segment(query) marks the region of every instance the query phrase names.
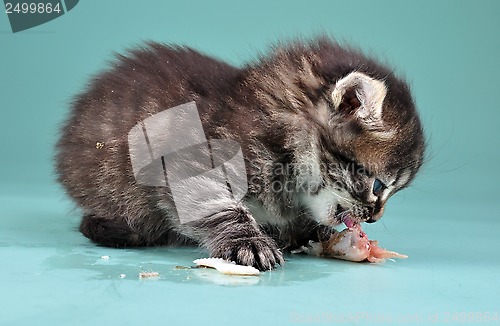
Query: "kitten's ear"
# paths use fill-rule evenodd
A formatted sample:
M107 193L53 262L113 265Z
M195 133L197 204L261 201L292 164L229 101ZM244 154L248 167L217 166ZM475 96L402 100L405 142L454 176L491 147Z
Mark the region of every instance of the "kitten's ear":
M383 81L377 80L359 72L353 72L338 81L331 95L334 106L337 111L350 117L354 117L367 127L377 127L382 125L382 105L386 95L387 91L386 87Z

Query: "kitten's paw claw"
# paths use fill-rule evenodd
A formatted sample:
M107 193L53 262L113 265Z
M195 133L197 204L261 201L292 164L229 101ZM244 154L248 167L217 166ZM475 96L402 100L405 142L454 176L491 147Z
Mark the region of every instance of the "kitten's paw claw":
M222 258L233 261L241 265L252 266L262 271L270 270L277 267L277 265L284 265L284 260L283 255L273 240L266 237L253 237L251 238L243 238L230 241L219 246L211 252L212 257Z

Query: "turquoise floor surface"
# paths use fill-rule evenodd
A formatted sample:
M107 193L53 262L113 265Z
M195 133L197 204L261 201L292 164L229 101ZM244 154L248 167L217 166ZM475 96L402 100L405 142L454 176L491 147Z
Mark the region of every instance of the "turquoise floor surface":
M409 255L407 260L388 261L383 264L355 263L294 255L287 256L285 266L257 277L224 276L214 270L178 268L193 266L192 261L206 255L203 251L190 248L184 249L162 248L134 250L122 250L96 247L76 231L77 216L57 199L48 197L24 198L5 195L0 198L2 222L0 233L1 288L0 305L3 309L0 319L1 325L146 325L150 324L179 325L205 324L276 325L292 323L322 324L336 321L346 325L363 324L385 324L395 322L424 324L433 322L459 324L491 318L489 324L498 324L498 298L500 262L498 256L500 245L498 238L499 221L485 224L473 224L469 221L470 207L455 203L427 203L424 207L402 210L392 206L382 223L364 227L372 239L379 239L382 245ZM161 275L158 279L138 279L140 271L156 271ZM486 214L493 207L483 206L473 210L477 214Z

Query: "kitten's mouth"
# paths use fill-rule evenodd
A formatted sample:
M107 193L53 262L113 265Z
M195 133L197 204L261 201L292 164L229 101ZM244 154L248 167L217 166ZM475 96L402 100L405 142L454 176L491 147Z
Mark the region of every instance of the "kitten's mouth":
M336 209L335 216L335 220L338 221L339 227L342 223L345 225L346 229L351 229L349 230L357 229L361 237L366 237L366 233L362 230L360 225L361 221L358 220L358 219L345 209L339 205L338 204ZM342 230L337 230L340 231L344 231Z
M354 216L341 206L337 204L335 215L335 220L338 221L338 224L344 223L346 227L350 229L354 227L358 224L360 224L354 217Z

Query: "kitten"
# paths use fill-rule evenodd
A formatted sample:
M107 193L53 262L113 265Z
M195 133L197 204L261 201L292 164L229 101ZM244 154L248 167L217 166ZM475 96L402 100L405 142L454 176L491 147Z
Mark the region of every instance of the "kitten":
M189 48L151 43L119 57L112 68L94 78L86 91L77 97L58 144L57 165L59 180L84 213L80 228L83 234L98 244L116 247L199 244L208 249L211 256L226 258L264 271L284 262L282 252L318 239L318 234L342 222L375 222L380 218L389 197L410 183L422 164L425 144L421 123L407 84L385 66L355 50L323 37L310 42L299 41L276 47L272 53L239 69ZM207 140L232 139L241 146L247 174L248 190L243 200L231 197L220 199L217 212L187 223L180 222L170 187L149 186L138 183L133 171L128 140L129 132L142 121L163 111L190 102L195 102Z

